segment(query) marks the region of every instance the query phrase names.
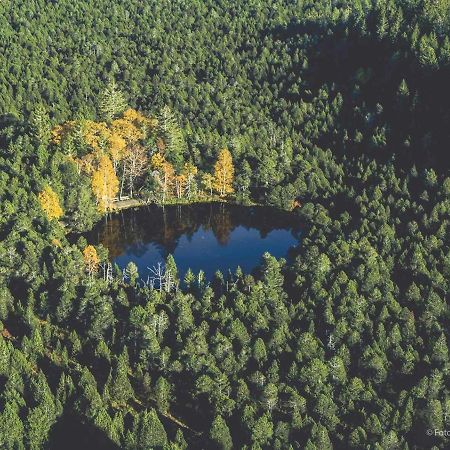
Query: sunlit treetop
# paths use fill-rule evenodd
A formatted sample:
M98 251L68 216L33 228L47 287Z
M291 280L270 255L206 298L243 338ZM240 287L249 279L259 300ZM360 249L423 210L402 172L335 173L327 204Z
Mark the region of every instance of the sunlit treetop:
M50 220L55 219L59 219L63 215L63 211L60 205L59 199L57 194L53 191L51 187L47 185L38 195L38 199L41 206L43 210L47 216Z

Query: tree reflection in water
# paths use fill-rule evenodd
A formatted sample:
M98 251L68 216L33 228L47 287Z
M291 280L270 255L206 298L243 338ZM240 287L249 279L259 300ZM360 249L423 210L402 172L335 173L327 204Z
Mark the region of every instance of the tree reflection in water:
M170 254L174 254L181 273L200 262L217 266L206 268L212 270L226 270L232 266L242 265L250 269L258 264L261 253L267 250L277 256L285 256L289 248L297 244L301 233L297 215L268 208L258 207L247 207L218 203L183 205L161 207L153 206L123 211L112 215L100 223L90 232L85 235L89 243L102 243L109 251L110 259L124 265L126 260L134 260L139 267L145 269L149 265L158 261L149 261L156 258L162 260Z

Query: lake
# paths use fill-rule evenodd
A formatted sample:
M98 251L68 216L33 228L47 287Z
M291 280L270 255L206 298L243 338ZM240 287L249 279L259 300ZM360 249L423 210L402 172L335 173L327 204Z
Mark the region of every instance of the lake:
M131 260L136 264L142 279L147 279L149 268L164 260L170 253L174 256L180 276L183 277L189 267L195 273L204 270L206 279L210 279L218 269L225 274L230 270L234 272L239 265L245 273L249 273L259 265L262 256L266 251L276 257L286 257L298 247L301 235L301 229L298 217L294 214L264 207L249 207L219 203L208 203L159 207L155 205L122 211L111 215L100 222L85 236L90 244L103 244L109 251L110 261L117 263L122 270Z

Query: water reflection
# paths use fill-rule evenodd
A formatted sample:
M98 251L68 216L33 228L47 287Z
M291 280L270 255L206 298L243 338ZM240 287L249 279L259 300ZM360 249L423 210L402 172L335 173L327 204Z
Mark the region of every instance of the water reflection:
M239 265L244 270L248 272L257 266L263 253L267 250L276 257L286 256L289 249L297 244L300 237L300 227L297 219L294 215L268 208L239 206L214 203L183 206L179 205L162 208L154 206L121 212L113 215L96 226L86 237L90 243L101 243L109 249L110 258L124 268L129 261L134 261L138 266L142 275L147 271L147 267L165 259L168 254L173 254L181 274L190 267L194 272L203 269L209 278L217 269L225 272L229 269L233 270Z

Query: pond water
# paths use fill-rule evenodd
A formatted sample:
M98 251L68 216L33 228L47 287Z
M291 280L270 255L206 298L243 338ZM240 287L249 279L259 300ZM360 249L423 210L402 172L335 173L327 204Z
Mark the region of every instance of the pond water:
M239 265L245 273L250 273L260 262L262 256L266 251L276 257L286 257L298 246L301 234L300 224L296 215L265 207L248 207L218 203L160 207L152 206L118 212L96 225L95 229L84 235L90 244L103 244L109 251L110 260L117 263L122 270L131 260L137 265L141 279L146 279L150 268L165 260L170 253L174 256L180 276L184 276L189 267L195 273L204 270L206 279L210 279L218 269L225 274L230 270L234 272Z

